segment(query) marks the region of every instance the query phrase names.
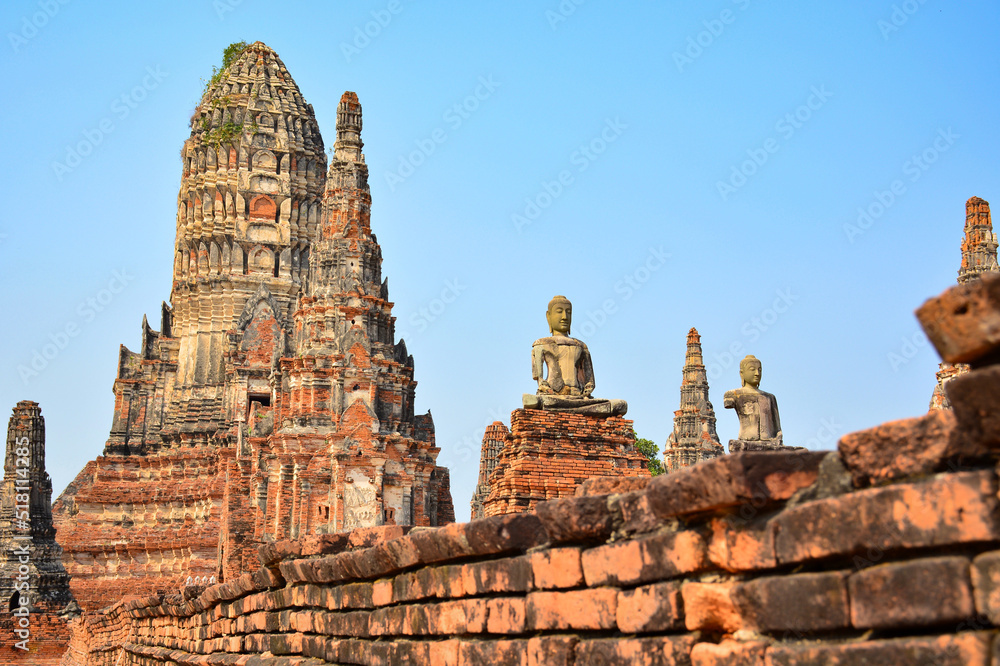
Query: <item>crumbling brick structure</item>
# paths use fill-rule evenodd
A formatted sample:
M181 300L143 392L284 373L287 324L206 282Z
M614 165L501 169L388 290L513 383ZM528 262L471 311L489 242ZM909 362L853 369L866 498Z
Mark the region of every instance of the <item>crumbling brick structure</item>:
M547 410L519 409L511 413L511 428L503 443L493 471L489 477L489 492L483 504L484 516L494 516L509 513L531 511L539 502L573 495L583 482L594 477L649 477L647 458L634 447L635 439L631 421L618 417L601 417Z
M969 363L971 371L947 384L955 408L846 435L835 452L789 451L740 453L717 458L651 479L601 479L582 483L576 495L538 503L534 510L431 529L386 527L261 546L259 569L228 582L185 594L128 601L78 620L64 665L255 664L310 666L325 664L590 665L596 664L802 666L821 664L933 664L941 666L995 665L1000 629L1000 510L997 469L1000 446L1000 274L957 288L923 306L918 316L945 361Z
M191 135L183 146L171 304L163 306L159 332L143 321L141 349L120 351L112 428L102 456L88 464L57 500L54 511L75 596L86 609L100 608L130 594L149 594L177 589L190 577L230 580L258 567L257 546L263 542L384 524L433 526L454 521L448 471L438 466L432 416L414 414L414 365L403 341L396 341L387 280L381 276L381 251L370 224L371 201L361 139L362 113L356 94L345 92L338 107L335 145L329 167L313 112L278 56L263 43L251 44L212 80L193 117Z

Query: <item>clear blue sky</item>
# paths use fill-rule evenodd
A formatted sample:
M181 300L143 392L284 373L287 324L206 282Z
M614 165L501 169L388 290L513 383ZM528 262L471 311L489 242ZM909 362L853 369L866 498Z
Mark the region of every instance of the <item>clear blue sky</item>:
M0 222L1 408L26 398L40 402L47 423L48 465L57 495L86 462L100 454L110 426L119 343L138 349L142 315L158 327L160 302L169 297L181 146L204 82L233 40L263 41L278 52L315 112L328 146L333 144L336 103L344 90L357 91L364 110L364 139L373 200L372 224L381 245L398 327L415 359L418 412L431 408L459 519L468 518L483 427L519 406L522 392L533 392L529 345L547 332L543 310L553 294L566 294L575 305L574 330L593 351L598 397L628 399L637 432L662 446L673 424L689 327L701 331L722 441L736 435L737 417L722 407L722 392L739 386L738 359L751 352L763 361L763 387L778 397L786 443L832 449L839 434L926 412L937 361L911 312L956 281L966 199L976 194L1000 206L1000 126L997 122L1000 8L997 2L853 0L838 3L690 2L459 2L269 3L262 0L140 3L16 0L0 7L1 55L7 89L2 110L8 199ZM37 375L21 379L18 369L53 340L64 345Z

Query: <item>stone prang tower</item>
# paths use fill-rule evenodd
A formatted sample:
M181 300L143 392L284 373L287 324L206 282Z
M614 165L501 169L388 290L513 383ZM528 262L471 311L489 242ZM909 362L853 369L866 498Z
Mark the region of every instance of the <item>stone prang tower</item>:
M963 284L979 279L982 273L999 271L997 256L998 243L996 234L993 230L988 202L978 197L973 196L966 203L966 216L963 241L961 245L962 257L961 264L958 274L958 283ZM950 380L969 371L969 366L965 364L940 363L936 374L937 382L930 403L930 410L951 408L944 386Z
M454 521L448 470L438 466L432 416L414 414L414 363L402 340L396 341L387 281L381 275L381 250L371 228L371 200L361 138L362 110L355 92L344 92L337 111L336 139L329 170L314 113L274 50L259 42L239 49L212 79L194 115L184 148L170 306L163 304L160 332L143 322L140 351L121 348L112 428L102 456L87 465L53 507L78 601L86 608L102 607L128 593L147 594L178 587L190 576L228 581L259 566L256 547L264 542L385 524L434 526Z
M56 544L51 509L52 484L45 467L45 433L44 420L36 402L20 401L14 409L8 426L3 479L0 492L0 608L12 610L26 597L31 610L62 611L72 600L68 575L61 561L62 549ZM27 564L29 574L23 576L21 564Z
M674 430L668 437L664 453L665 470L669 472L723 455L725 450L718 437L716 430L716 418L709 397L709 390L706 371L703 360L700 336L695 328L691 328L687 336L687 349L682 381L680 409L675 411Z

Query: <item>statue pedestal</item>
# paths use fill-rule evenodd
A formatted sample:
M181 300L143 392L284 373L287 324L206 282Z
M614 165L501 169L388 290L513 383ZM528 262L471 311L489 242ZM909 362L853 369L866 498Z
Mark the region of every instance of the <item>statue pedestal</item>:
M489 493L484 503L484 516L531 511L538 502L574 495L577 487L591 477L648 477L647 459L635 448L631 421L620 417L600 417L554 411L517 409L511 413L511 429L504 442L494 470L489 479Z
M729 451L731 454L740 452L757 451L783 451L804 450L805 447L784 446L781 439L759 440L752 441L736 439L737 440L729 440Z

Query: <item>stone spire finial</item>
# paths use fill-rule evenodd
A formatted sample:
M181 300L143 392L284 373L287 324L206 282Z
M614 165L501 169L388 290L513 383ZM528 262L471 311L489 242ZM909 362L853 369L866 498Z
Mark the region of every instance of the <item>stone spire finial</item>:
M363 162L361 133L362 127L362 109L356 93L345 90L342 96L338 107L336 128L337 134L335 145L335 159L340 161Z
M669 472L705 460L720 456L725 452L716 432L716 418L709 397L709 390L699 334L696 328L691 328L687 336L687 349L682 381L680 409L675 411L674 428L667 441L664 454L665 466Z
M962 261L958 279L959 284L976 279L984 272L998 270L997 255L998 242L992 226L989 205L986 200L973 196L966 203L965 236L962 243Z

